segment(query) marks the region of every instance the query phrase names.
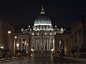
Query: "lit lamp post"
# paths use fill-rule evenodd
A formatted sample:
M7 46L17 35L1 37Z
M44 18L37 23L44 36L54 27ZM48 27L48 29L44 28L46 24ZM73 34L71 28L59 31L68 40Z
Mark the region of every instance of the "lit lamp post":
M18 42L16 45L18 50L19 44Z
M52 55L54 51L54 50L55 49L51 49Z
M31 49L32 54L31 55L31 56L35 55L32 53L34 53L34 49Z
M3 48L4 47L0 47L2 50Z
M7 45L10 50L10 37L11 31L8 31L8 45Z
M12 33L10 32L12 31L8 31L8 34Z
M16 43L17 45L16 41L17 43L17 36L15 36L15 41L14 46L14 50L17 50Z
M18 36L15 36L15 40L17 37Z

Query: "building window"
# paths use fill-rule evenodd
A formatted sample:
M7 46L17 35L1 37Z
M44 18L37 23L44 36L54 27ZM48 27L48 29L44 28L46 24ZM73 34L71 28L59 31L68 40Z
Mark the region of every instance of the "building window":
M59 40L59 46L61 46L61 40Z
M39 36L39 33L38 34Z
M46 36L46 33L45 34Z
M39 49L39 42L38 44L38 51Z
M31 34L34 35L34 33Z
M45 43L45 50L47 50L47 43Z
M32 49L34 49L34 43L32 43Z
M52 33L49 34L52 35Z
M39 43L39 38L38 41Z

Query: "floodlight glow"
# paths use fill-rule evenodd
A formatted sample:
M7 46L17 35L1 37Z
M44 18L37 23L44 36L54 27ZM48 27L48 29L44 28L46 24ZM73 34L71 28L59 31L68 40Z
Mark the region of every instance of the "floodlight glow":
M31 34L34 35L34 33Z
M57 27L57 25L54 26Z
M12 31L8 31L9 35L11 32Z
M30 27L30 26L31 25L27 26Z
M34 49L31 49L31 51L34 51Z
M17 38L17 36L14 37Z
M46 33L45 34L46 36Z
M3 47L0 48L3 49Z
M38 34L39 36L39 33Z
M23 41L22 43L24 43Z
M16 46L19 47L19 44L17 42Z
M34 26L43 25L47 25L51 26L53 24L45 24L37 23L39 24L34 24Z
M51 49L51 51L54 51L54 49Z
M52 33L49 34L52 35Z

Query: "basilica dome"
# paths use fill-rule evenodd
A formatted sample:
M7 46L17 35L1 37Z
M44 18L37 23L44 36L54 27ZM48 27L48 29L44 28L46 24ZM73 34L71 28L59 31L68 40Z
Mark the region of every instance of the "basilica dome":
M39 16L35 19L34 24L34 26L44 25L48 25L51 26L52 25L51 21L48 16L45 15L45 10L44 12L43 6Z

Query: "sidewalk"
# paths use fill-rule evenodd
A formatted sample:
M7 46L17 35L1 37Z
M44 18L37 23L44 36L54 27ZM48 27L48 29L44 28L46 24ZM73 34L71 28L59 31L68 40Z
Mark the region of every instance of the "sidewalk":
M21 59L22 58L7 58L9 59L0 60L0 63L8 62ZM26 57L21 57L24 58Z
M86 62L86 59L82 58L78 58L68 57L62 57L62 58L74 60Z
M61 57L66 59L70 59L73 60L86 62L86 59L82 58L76 58L64 56L60 56L54 55L56 57Z

